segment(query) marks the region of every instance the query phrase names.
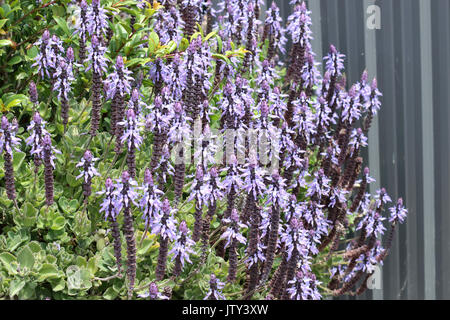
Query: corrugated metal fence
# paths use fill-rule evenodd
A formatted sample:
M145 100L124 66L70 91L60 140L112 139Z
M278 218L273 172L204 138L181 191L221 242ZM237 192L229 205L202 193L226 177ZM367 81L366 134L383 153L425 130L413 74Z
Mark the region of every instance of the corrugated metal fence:
M369 148L366 156L372 175L378 180L372 191L383 185L393 198L403 197L409 210L409 220L397 232L392 250L382 269L382 290L373 290L362 297L368 299L450 299L450 214L447 203L450 198L450 81L450 0L308 0L308 6L312 13L314 38L313 46L319 60L327 52L330 44L334 44L339 51L347 55L346 72L349 84L358 81L364 69L368 70L370 77L376 77L384 96L382 109L369 135ZM276 0L283 15L286 19L291 9L287 0ZM370 29L378 10L380 9L380 29Z

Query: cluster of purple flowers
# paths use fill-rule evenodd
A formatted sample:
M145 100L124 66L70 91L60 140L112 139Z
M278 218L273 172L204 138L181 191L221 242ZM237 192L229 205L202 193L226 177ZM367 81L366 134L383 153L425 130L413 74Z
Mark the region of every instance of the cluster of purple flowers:
M166 0L151 19L163 46L174 41L181 49L182 37L191 40L185 51L154 58L143 72L146 81L134 79L121 54L107 55L109 29L106 12L98 0L93 0L90 6L83 0L80 5L80 20L76 27L80 42L78 64L72 47L65 49L60 39L46 30L38 42L39 52L35 64L42 79L49 77L61 103L63 122L67 126L71 84L74 79L73 67L83 67L86 46L88 50L86 71L92 72L92 104L91 137L100 131L102 96L111 101L109 117L111 138L115 136L117 156L125 144L127 169L116 182L107 177L100 207L111 227L118 273L122 272L121 239L117 217L123 213L123 235L126 241L128 294L132 298L137 267L134 214L139 210L145 225L144 238L149 232L157 236L159 252L155 273L156 282L166 278L168 255L174 260L173 276L181 276L186 263L192 264L191 257L201 253L199 268L204 264L208 253L220 256L229 262L228 282L237 283L241 262L247 274L244 298L250 298L257 292L270 291L270 297L277 299L321 299L323 292L319 289L324 279L311 268L323 253L341 255L337 262L332 260L331 277L326 285L332 294L362 293L366 289L365 280L373 273L375 265L382 263L390 248L395 227L406 220L407 211L401 198L391 209L387 207L392 200L383 188L374 197L366 191L372 181L368 167L362 171L362 150L368 145L367 132L382 103L376 80L369 82L367 72L363 73L360 81L347 89L344 73L344 56L333 45L324 60L324 76L320 74L311 45L311 13L302 1L291 1L293 11L284 27L277 5L272 3L264 22L259 20L261 1L225 0L220 3L216 25L211 22L216 13L210 1L190 0L176 1ZM30 146L36 169L43 163L47 206L53 203L53 176L55 152L46 123L36 110L29 126L26 144ZM9 199L16 199L11 152L21 143L15 135L19 127L3 116L0 129L0 154L4 155L6 189ZM99 175L94 164L97 160L87 148L78 165L86 203L91 193L91 180ZM195 202L193 227L178 216L180 200ZM206 299L226 299L221 292L225 285L212 273ZM152 137L151 160L142 177L136 161L137 156L148 154L146 137ZM286 54L287 34L292 44L285 76L280 75L278 54ZM165 299L169 296L161 293L153 281L143 298ZM215 28L218 37L194 34L205 17L208 29ZM351 220L358 236L345 247L341 242L345 237ZM185 164L187 141L198 147L192 155L193 167ZM31 101L37 106L39 96L33 81L30 87ZM153 85L151 99L141 87L149 83ZM190 195L183 194L185 179L190 179ZM390 225L387 243L379 240L385 233L387 221ZM110 69L106 57L116 58L116 64ZM216 128L227 137L220 145ZM247 48L239 59L236 45ZM226 150L221 162L217 160L220 148ZM382 217L385 210L390 210L390 218ZM146 4L140 1L136 6L142 10ZM218 222L220 227L211 228L212 221ZM200 238L202 242L201 252L197 252ZM173 192L173 203L168 199Z

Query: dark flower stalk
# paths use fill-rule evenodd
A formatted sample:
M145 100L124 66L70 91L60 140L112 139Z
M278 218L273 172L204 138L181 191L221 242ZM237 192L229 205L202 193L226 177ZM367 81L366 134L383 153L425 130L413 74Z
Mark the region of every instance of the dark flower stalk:
M61 104L61 115L63 122L65 132L68 124L69 114L69 101L68 96L70 92L71 88L71 83L74 79L70 61L71 58L73 62L73 50L67 50L67 57L69 63L61 59L56 70L54 77L56 80L54 84L53 90L58 91L58 98Z
M136 205L135 200L138 196L134 189L135 189L136 182L130 178L129 172L124 171L121 178L116 185L117 194L119 205L119 212L123 208L124 215L123 230L127 246L127 265L128 287L128 298L131 299L133 294L136 275L136 248L133 223L133 218L131 212L131 202Z
M88 31L88 24L89 24L87 16L88 12L88 8L87 4L85 0L80 1L79 9L79 13L80 19L76 28L77 29L76 33L78 33L79 37L79 64L83 64L86 58L86 47Z
M206 215L203 220L202 235L202 262L206 261L208 245L209 245L210 229L210 225L213 218L216 212L217 201L223 197L223 187L220 181L216 167L212 167L210 170L205 182L202 188L205 201L208 205L208 210Z
M101 205L100 212L104 212L105 216L105 220L109 220L111 227L111 232L113 239L114 255L116 259L118 274L121 274L122 261L121 246L121 240L119 228L116 218L120 211L120 204L118 200L117 190L115 190L115 187L111 178L107 178L105 184L105 189L102 191L96 193L100 195L104 193L105 197Z
M231 214L229 218L224 218L222 221L228 225L228 227L224 233L222 234L221 239L226 240L224 247L225 248L229 247L229 270L227 280L229 282L234 282L236 278L238 258L237 248L239 243L245 244L246 240L244 236L240 233L240 228L246 228L247 226L241 223L239 217L238 213L236 209L232 209Z
M55 157L53 153L61 153L61 152L52 147L51 137L47 134L42 141L43 156L44 168L45 188L46 202L47 206L51 206L53 203L53 194L54 182L53 171L55 167L54 161Z
M43 158L43 150L41 146L42 144L43 137L47 135L48 131L45 128L46 123L40 116L39 112L35 112L29 126L27 127L27 131L30 132L30 136L26 140L26 145L31 146L31 156L32 154L35 166L35 172L36 174L42 162Z
M151 171L154 172L158 164L162 154L164 145L167 140L167 136L168 118L165 113L165 106L163 105L163 101L161 97L157 96L154 101L154 105L147 121L147 125L153 133L153 141L152 154L150 166Z
M183 0L181 3L182 18L184 22L184 37L188 39L194 34L197 21L198 23L199 15L200 0Z
M184 141L191 135L191 131L190 126L187 121L188 120L186 116L181 103L177 102L174 105L174 116L171 123L168 134L168 139L169 143L174 145L174 149L176 153L175 165L174 182L174 186L175 202L179 202L181 198L184 184L186 167L184 159Z
M174 241L176 238L176 221L173 216L173 211L171 207L168 199L165 199L162 204L162 209L160 214L156 218L152 227L152 233L160 235L159 240L160 247L159 248L159 252L155 274L156 280L159 281L163 280L165 275L168 252L169 241Z
M114 72L109 75L106 82L107 86L107 98L112 99L111 106L111 132L116 138L116 143L115 152L120 153L122 145L122 138L124 129L124 125L118 124L123 122L125 117L125 106L124 99L126 94L131 94L131 83L132 79L130 75L131 73L124 65L123 59L121 55L117 56Z
M223 288L225 284L218 279L216 277L214 274L211 274L210 279L210 288L208 292L203 300L226 300L226 299L220 290Z
M267 191L268 197L268 201L271 205L270 226L270 232L268 236L268 241L266 255L266 260L265 262L261 281L264 282L266 281L270 274L275 256L275 252L277 247L280 217L280 209L285 207L288 199L288 195L285 189L285 183L283 178L281 178L277 171L272 175L269 187Z
M201 235L202 223L202 214L204 202L204 197L202 193L202 187L204 183L204 175L203 170L201 165L198 165L197 168L195 178L191 188L191 195L188 200L191 200L195 198L196 202L195 209L195 218L193 234L192 238L195 242L199 241Z
M87 30L91 36L95 35L96 36L103 41L103 36L105 35L108 25L106 13L105 9L101 5L100 0L92 0L92 3L87 14L88 22Z
M83 191L84 201L86 205L89 197L91 195L92 187L91 188L92 182L92 178L95 176L101 176L95 168L94 163L99 158L94 158L90 150L86 150L80 162L75 166L82 168L80 175L76 177L77 179L84 178L82 186L83 186Z
M191 248L196 244L188 235L189 230L185 221L183 220L179 226L179 230L173 249L168 253L173 255L172 260L175 260L175 264L173 272L174 276L177 277L180 275L184 267L185 262L192 263L189 256L195 252Z
M149 298L149 300L167 300L171 298L165 294L160 293L157 285L155 282L151 282L149 286L149 290L148 293L137 295L140 297L145 298Z
M14 120L12 126L4 115L1 120L0 137L0 154L3 153L4 157L5 183L6 191L8 199L15 201L16 197L15 183L14 174L14 169L12 160L13 158L13 149L19 151L16 146L20 143L18 138L15 137L15 134L18 128L14 124Z
M247 51L244 57L242 68L242 74L245 74L249 69L253 69L250 63L255 55L256 54L254 44L254 36L255 14L255 6L253 2L249 2L247 8L248 12L247 13L247 28L246 49Z
M133 109L128 109L126 112L126 119L123 121L118 123L118 125L125 128L125 131L121 137L120 143L123 144L126 142L127 150L127 159L128 171L132 179L134 179L136 175L135 150L138 150L143 141L143 139L140 133L141 128L143 125L141 122L137 120L135 113Z
M164 193L160 190L157 187L154 183L151 171L147 168L144 174L144 185L142 186L143 192L142 197L140 201L140 207L143 213L142 218L145 223L145 230L143 236L144 238L148 230L153 223L159 213L161 209L162 203L160 198Z
M86 70L92 69L92 100L91 123L90 133L93 138L96 135L99 128L100 120L100 114L102 106L102 91L103 81L102 76L105 71L106 73L106 60L104 55L106 48L101 45L98 38L94 35L91 40L91 44L90 48L89 57L90 64Z
M29 88L29 92L30 100L35 106L35 107L37 106L39 102L38 98L38 94L36 85L34 81L30 81Z

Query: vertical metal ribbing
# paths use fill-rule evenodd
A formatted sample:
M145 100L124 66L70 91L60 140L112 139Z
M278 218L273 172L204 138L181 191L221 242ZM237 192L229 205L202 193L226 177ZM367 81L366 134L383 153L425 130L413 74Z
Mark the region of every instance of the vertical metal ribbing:
M311 12L312 25L311 28L313 34L312 47L314 53L316 53L316 61L321 63L319 67L320 74L323 74L323 65L322 60L323 62L322 45L322 31L321 8L321 0L308 0L308 8Z
M436 147L435 154L435 217L435 233L436 239L435 243L436 275L436 299L449 299L450 295L450 256L449 252L450 244L450 235L447 228L450 224L450 216L448 212L448 201L450 193L450 150L449 146L450 134L449 124L450 120L450 92L449 88L450 78L450 36L448 32L450 28L449 16L450 12L450 4L448 0L431 0L432 24L433 87L433 97L434 142Z
M371 175L376 181L370 185L370 192L373 193L380 188L380 181L381 177L380 170L380 153L379 130L379 123L378 116L375 116L372 122L371 128L368 134L368 142L369 164L371 171ZM365 52L365 62L369 77L369 79L376 78L378 77L377 68L377 55L376 34L376 30L369 30L366 25L364 29L365 42L364 40ZM383 288L373 290L373 299L378 300L383 299ZM375 3L375 0L364 0L363 11L363 16L366 17L367 8ZM383 275L382 267L380 267L380 276Z
M419 0L401 0L399 4L400 16L398 20L401 24L399 39L401 46L401 80L399 85L402 93L401 118L403 130L398 132L402 139L399 152L399 196L405 199L409 212L407 224L399 226L399 232L397 240L399 247L400 278L402 284L407 283L400 295L401 299L424 299L423 224L423 197L419 196L422 192L423 179L422 170L423 166L422 159L422 129L421 90L415 89L421 87L420 46L420 38L416 35L420 34L420 24L416 22L420 20Z
M432 56L432 38L431 15L431 0L419 0L420 28L421 82L422 133L422 141L423 145L422 152L423 193L424 232L424 252L426 256L424 259L425 290L424 295L425 299L432 300L436 298L436 272L435 241L435 205L434 156L434 132L433 109L433 79Z
M379 133L379 137L382 149L380 156L380 183L388 192L396 200L398 191L398 143L397 130L399 124L398 120L399 114L398 109L399 99L398 84L399 80L396 73L398 68L398 62L401 58L398 52L399 45L396 41L396 36L398 36L398 31L395 27L398 11L398 7L395 1L387 0L375 2L381 9L382 20L381 23L381 30L376 33L377 47L377 70L380 90L384 95L382 99L382 108L379 113L380 128ZM394 240L389 256L386 259L383 268L383 299L397 299L401 286L399 276L399 252L398 242ZM398 232L395 232L395 240L398 236Z

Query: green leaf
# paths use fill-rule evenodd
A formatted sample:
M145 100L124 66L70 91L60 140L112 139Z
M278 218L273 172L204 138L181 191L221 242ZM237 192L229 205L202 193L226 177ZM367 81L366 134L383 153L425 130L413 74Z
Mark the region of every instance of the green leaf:
M217 41L217 46L218 44L217 50L219 53L222 52L223 43L221 38L220 36L216 34L215 37Z
M57 268L52 264L44 263L46 264L43 264L38 273L39 273L38 281L42 282L48 279L54 279L59 277L59 274Z
M203 42L207 42L210 38L216 36L217 32L218 31L214 31L210 33L203 39Z
M26 267L29 271L30 270L33 268L35 261L33 254L31 250L28 246L26 246L17 254L17 258L21 268L22 268Z
M148 39L149 47L149 53L153 53L155 51L159 44L159 37L156 32L151 32L149 36L149 41Z
M63 19L59 17L55 16L54 15L54 19L58 25L63 31L66 35L70 37L72 35L68 27L67 22Z
M12 44L12 42L11 41L6 39L2 39L1 41L0 39L0 47L9 46L13 45Z
M18 172L22 165L24 161L26 154L22 152L15 152L13 156L13 161L14 171L17 172Z
M0 22L0 28L2 28L8 20L9 19L1 19Z
M182 38L179 46L179 50L180 52L184 52L188 47L189 46L189 42L186 38Z
M110 287L104 292L103 297L108 300L112 300L114 299L118 296L118 292L112 287Z
M32 206L33 205L28 202L26 202L23 206L23 211L25 212L24 221L23 220L25 228L26 227L30 227L34 226L35 222L36 222L36 218L38 211L37 209Z
M70 173L66 173L66 181L72 188L75 187L79 186L81 184L80 180L77 180L75 176Z
M216 59L220 59L225 61L226 62L228 63L226 64L231 64L231 62L228 57L224 56L226 55L218 54L213 54L212 57Z
M15 107L19 105L21 105L19 104L23 101L19 99L13 99L13 100L9 102L7 106L6 105L7 110L9 110L13 107Z
M54 230L59 230L63 229L66 223L66 221L64 217L62 216L57 216L52 222L51 229Z
M15 256L11 254L8 252L4 252L0 254L0 260L8 271L10 273L16 273L15 270L12 269L12 263L17 261Z
M25 286L26 282L27 281L19 279L15 279L11 281L9 290L9 294L11 299L18 294L21 289Z
M22 61L22 57L18 55L15 56L8 61L7 64L10 66L20 63Z
M48 281L51 285L54 292L62 291L65 287L66 283L64 279L62 278L58 278L54 279L49 279Z

